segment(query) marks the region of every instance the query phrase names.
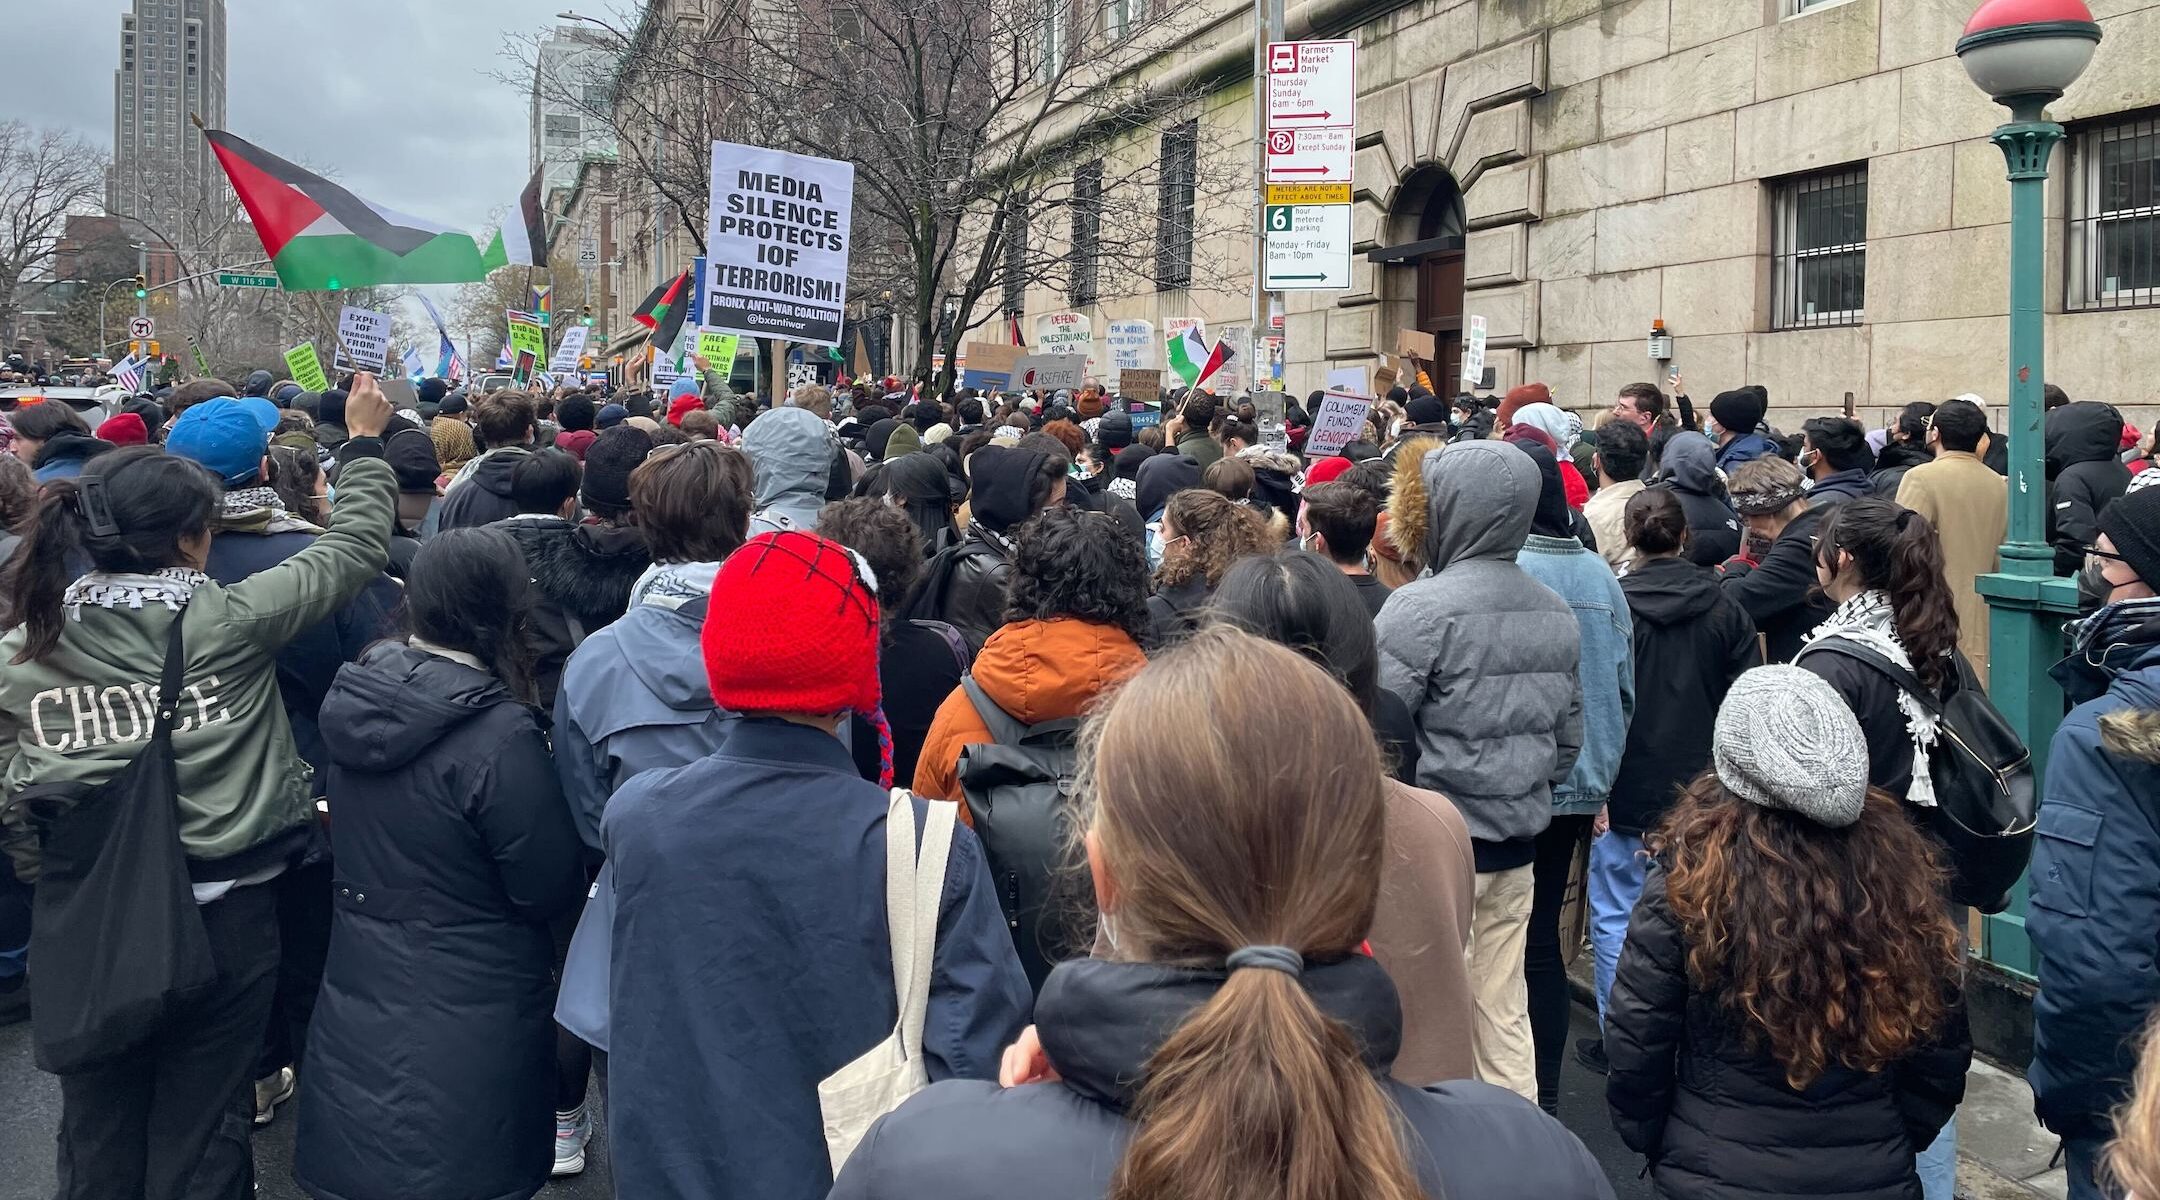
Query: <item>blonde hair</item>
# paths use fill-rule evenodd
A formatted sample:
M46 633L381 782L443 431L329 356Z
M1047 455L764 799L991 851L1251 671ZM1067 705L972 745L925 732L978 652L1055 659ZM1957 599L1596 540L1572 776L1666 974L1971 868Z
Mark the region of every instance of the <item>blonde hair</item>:
M2109 1148L2099 1172L2126 1195L2148 1200L2160 1200L2160 1020L2154 1021L2145 1036L2132 1094L2114 1114L2115 1141Z

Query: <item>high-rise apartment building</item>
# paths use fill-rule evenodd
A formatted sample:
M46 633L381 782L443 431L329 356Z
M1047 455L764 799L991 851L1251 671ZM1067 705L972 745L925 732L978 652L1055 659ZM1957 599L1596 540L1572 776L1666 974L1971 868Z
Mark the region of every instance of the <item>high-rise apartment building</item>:
M612 158L617 146L607 115L609 109L607 91L618 53L598 33L578 25L559 26L539 43L531 94L530 169L544 171L542 194L544 202L558 190L575 186L581 163L589 158Z
M226 122L227 82L226 0L134 0L132 11L122 14L121 62L115 74L114 159L107 187L107 210L118 215L153 221L198 207L207 187L223 187L208 145L189 117L198 115L207 126L220 129Z

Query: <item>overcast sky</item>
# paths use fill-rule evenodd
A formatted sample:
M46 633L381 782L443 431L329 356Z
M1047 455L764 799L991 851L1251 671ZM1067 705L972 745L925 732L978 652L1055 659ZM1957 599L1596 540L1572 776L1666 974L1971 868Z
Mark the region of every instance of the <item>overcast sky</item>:
M491 212L508 207L529 179L528 93L492 77L513 67L501 54L508 32L542 32L568 7L613 21L611 0L373 0L363 5L308 0L228 0L228 126L232 132L282 156L330 171L344 185L377 204L485 236ZM113 74L119 59L121 14L133 8L126 0L44 0L15 14L7 24L7 98L0 110L38 126L66 126L110 149L113 126Z

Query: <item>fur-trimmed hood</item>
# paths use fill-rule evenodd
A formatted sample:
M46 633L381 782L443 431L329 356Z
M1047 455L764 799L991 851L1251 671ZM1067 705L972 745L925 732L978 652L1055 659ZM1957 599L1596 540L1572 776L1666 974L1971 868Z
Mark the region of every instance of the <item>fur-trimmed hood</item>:
M1389 485L1387 541L1396 553L1397 560L1412 568L1421 568L1424 562L1423 549L1430 517L1428 494L1421 469L1423 460L1429 451L1444 449L1449 443L1437 437L1416 437L1399 444L1393 451L1394 471Z
M2131 708L2118 710L2101 717L2099 723L2103 747L2111 753L2142 762L2160 764L2160 710Z
M551 521L511 522L501 526L517 540L538 592L589 627L599 627L621 616L627 607L632 586L652 563L641 533L635 527L604 524L572 524Z

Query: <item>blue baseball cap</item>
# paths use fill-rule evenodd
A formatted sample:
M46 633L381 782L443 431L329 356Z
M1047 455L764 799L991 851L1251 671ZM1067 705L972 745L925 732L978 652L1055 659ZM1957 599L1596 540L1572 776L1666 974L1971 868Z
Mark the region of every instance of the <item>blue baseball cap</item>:
M219 477L226 487L249 485L260 477L262 461L267 452L276 410L260 399L249 401L219 396L196 404L185 410L168 431L165 446L168 453L197 462ZM272 419L267 427L253 405L270 408Z

